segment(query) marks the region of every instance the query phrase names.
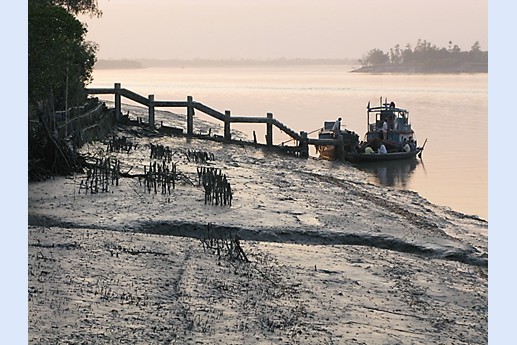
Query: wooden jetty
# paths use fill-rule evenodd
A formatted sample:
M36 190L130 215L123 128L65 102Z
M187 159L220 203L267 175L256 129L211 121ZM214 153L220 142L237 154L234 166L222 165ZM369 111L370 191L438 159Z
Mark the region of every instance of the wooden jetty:
M293 151L298 151L302 157L308 157L308 145L340 145L341 140L337 139L326 139L308 138L308 134L306 131L296 132L281 122L274 118L272 113L267 113L265 117L259 117L237 116L232 115L230 110L227 110L223 113L194 100L192 96L187 96L187 99L183 101L178 101L156 100L153 93L145 97L125 88L122 88L120 83L114 83L114 88L87 88L86 90L90 95L114 94L115 114L116 120L119 121L122 115L121 111L122 97L126 98L147 107L148 109L148 124L150 128L155 128L155 108L159 107L172 108L186 108L187 122L187 136L194 136L194 117L195 109L224 123L224 141L231 141L231 123L253 123L266 125L266 146L273 146L273 126L282 131L292 138L298 145L293 147Z

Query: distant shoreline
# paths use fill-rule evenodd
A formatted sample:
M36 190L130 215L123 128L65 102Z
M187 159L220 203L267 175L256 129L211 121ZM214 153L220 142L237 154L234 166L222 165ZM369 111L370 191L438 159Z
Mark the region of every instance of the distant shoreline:
M313 66L317 65L328 66L347 66L346 72L355 73L399 74L423 73L428 74L481 73L488 73L488 63L466 63L454 66L434 66L427 64L389 64L370 66L364 66L356 68L358 64L356 60L350 59L282 59L260 60L211 60L205 59L183 60L155 60L151 59L143 60L130 60L123 59L119 60L100 60L96 63L95 68L101 70L160 68L213 67L279 67L302 66Z
M427 73L431 74L446 73L488 73L488 63L482 63L476 64L472 63L467 63L455 66L431 66L424 64L388 64L372 66L364 66L351 71L354 73Z
M359 66L358 59L269 59L261 60L251 59L229 60L191 59L193 60L169 59L170 60L147 59L137 59L133 60L123 59L104 60L100 59L95 65L95 69L137 69L163 67L253 67L288 66L299 66L318 65L341 66Z

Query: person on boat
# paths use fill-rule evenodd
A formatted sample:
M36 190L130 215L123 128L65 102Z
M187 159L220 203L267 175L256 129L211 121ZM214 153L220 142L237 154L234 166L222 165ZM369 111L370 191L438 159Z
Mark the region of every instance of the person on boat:
M395 107L395 102L392 101L390 104L390 109L394 109Z
M371 154L375 152L374 151L370 146L367 146L364 151L366 155L367 154Z
M384 144L381 144L378 151L379 154L387 154L387 150Z
M337 138L341 127L341 121L342 119L343 118L339 117L334 124L332 128L332 132L334 133L334 137Z
M386 119L385 118L382 128L383 136L383 140L387 140L388 132L388 123Z
M402 144L401 143L400 151L403 152L410 152L411 150L411 146L410 146L408 141L405 137Z
M391 115L388 120L389 121L388 124L389 127L387 127L391 130L395 130L395 120L394 115Z

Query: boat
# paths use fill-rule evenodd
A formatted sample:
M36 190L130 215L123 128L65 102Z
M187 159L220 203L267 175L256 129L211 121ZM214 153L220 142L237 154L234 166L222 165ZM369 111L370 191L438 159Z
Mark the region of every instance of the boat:
M317 147L321 158L328 159L337 159L341 158L347 161L359 163L360 162L391 161L407 159L413 159L418 155L420 158L426 142L425 140L423 147L418 147L414 131L411 126L409 119L409 110L397 107L394 102L388 102L387 99L383 102L381 97L379 106L372 107L369 102L367 108L367 131L364 137L364 141L345 140L341 156L336 145L321 145ZM319 139L325 139L329 133L328 124L333 124L333 122L325 122L325 125L319 135ZM380 149L383 144L386 149L386 153L379 153ZM348 133L354 133L347 130L346 137L353 137ZM388 129L385 133L383 130L383 126Z
M347 129L341 129L340 127L339 134L342 141L343 152L348 151L352 151L354 147L358 146L359 140L359 136L354 132ZM333 160L337 159L339 155L338 152L339 151L336 145L317 145L316 150L318 153L320 158L327 160ZM336 140L337 137L335 132L332 129L335 123L334 121L325 121L323 127L318 134L318 139L325 140Z
M370 154L362 152L352 153L353 152L345 153L345 160L356 163L361 162L370 162L389 161L407 159L414 158L421 152L421 148L417 148L408 152L389 152L385 154L375 152Z

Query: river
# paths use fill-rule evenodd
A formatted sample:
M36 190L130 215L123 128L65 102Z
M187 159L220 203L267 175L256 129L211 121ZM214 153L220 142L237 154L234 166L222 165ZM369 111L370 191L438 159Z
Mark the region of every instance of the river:
M402 188L415 191L433 203L449 207L454 210L488 220L488 74L374 74L350 73L352 66L318 66L203 67L124 69L98 69L94 71L91 87L113 87L114 82L120 82L123 87L143 95L155 94L155 100L185 100L190 95L196 100L222 112L229 109L233 115L265 117L268 112L273 113L275 118L294 130L312 132L322 127L324 121L332 121L341 116L345 128L355 131L362 138L366 130L366 109L368 102L377 106L381 97L396 103L397 107L408 109L410 113L410 120L420 146L427 140L422 158L415 161L377 166L358 167L367 173L368 182L393 188ZM235 124L231 127L242 131L251 141L254 130L259 142L264 142L265 125ZM278 131L274 131L274 144L289 141L289 137ZM210 119L196 111L196 117L206 120ZM185 113L185 109L167 109L177 113ZM113 100L111 96L103 96L108 100ZM311 147L311 155L317 155ZM316 132L309 137L317 137Z

